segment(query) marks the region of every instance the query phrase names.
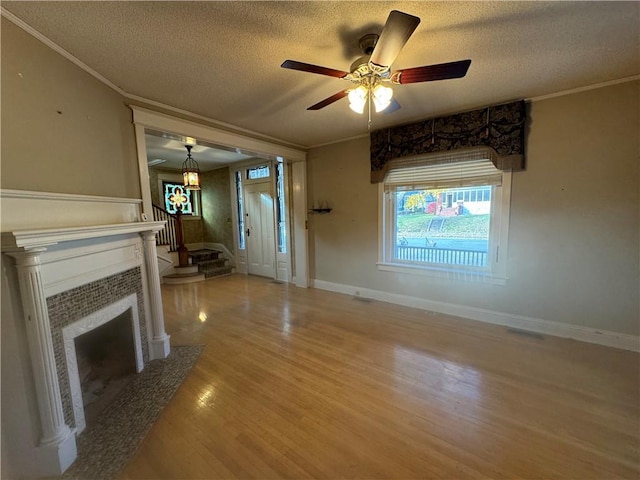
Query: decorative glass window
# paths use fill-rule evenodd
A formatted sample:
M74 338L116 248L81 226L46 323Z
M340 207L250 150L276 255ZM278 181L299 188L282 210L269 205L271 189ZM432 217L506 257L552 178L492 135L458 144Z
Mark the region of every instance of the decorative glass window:
M245 248L245 228L244 215L242 187L242 176L240 171L237 171L235 177L237 201L238 229L238 248L244 250Z
M165 208L169 214L176 214L180 209L183 215L193 215L192 191L185 189L183 185L169 182L163 182L164 192Z
M279 253L286 253L287 250L286 245L286 228L285 201L284 166L282 162L278 162L276 166L276 184L277 200L276 204L277 238L277 248Z
M251 180L263 178L268 178L270 175L270 170L268 165L261 165L263 166L254 167L247 169L247 179Z

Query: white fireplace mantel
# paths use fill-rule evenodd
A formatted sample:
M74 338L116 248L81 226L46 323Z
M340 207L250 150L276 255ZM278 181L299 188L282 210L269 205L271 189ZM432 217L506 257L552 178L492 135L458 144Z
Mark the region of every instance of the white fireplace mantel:
M77 458L75 431L65 423L53 345L47 301L48 296L131 267L143 265L144 309L149 312L151 333L149 342L151 359L164 358L170 353L169 338L165 331L155 241L156 233L164 228L165 222L133 222L126 223L56 228L21 230L2 232L1 240L2 252L14 258L26 331L40 417L40 437L38 456L44 472L49 475L61 474Z
M166 222L162 221L152 222L141 222L87 226L64 228L57 228L26 230L22 230L2 233L2 251L9 254L11 250L22 249L30 249L49 246L64 242L112 236L133 233L152 232L156 233L164 228Z

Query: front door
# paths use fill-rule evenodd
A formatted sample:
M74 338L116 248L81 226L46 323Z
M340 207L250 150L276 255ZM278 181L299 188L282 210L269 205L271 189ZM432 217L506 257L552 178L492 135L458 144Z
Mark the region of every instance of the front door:
M246 217L245 221L248 263L248 273L267 277L274 278L276 273L275 254L274 209L271 182L259 182L245 185L244 195Z

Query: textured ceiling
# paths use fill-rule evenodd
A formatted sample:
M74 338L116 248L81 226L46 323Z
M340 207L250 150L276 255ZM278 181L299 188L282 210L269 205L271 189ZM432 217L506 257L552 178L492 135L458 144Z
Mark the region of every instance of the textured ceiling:
M359 54L358 40L364 33L378 33L393 8L418 16L422 21L392 66L397 69L471 58L472 63L466 78L394 87L396 97L403 109L390 114L373 114L372 129L522 98L534 97L640 74L640 2L320 2L316 1L294 2L14 2L4 0L2 6L126 92L302 146L312 146L367 133L367 118L350 111L346 98L316 112L305 108L349 86L344 80L279 68L285 58L345 70Z
M159 132L145 134L146 150L148 162L152 162L160 168L180 170L187 156L185 145L190 142L193 146L191 152L193 157L197 162L200 170L204 172L237 162L246 160L256 157L245 152L229 149L225 149L199 141L194 145L185 138L180 136L163 134Z

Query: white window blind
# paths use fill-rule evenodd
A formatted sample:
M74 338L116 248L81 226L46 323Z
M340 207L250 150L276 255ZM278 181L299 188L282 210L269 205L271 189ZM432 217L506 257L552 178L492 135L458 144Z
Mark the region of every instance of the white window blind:
M427 165L416 165L399 167L388 172L384 182L386 191L396 190L394 191L459 187L477 185L500 185L502 181L502 171L496 168L490 159L477 159L473 160L438 163L431 163Z

